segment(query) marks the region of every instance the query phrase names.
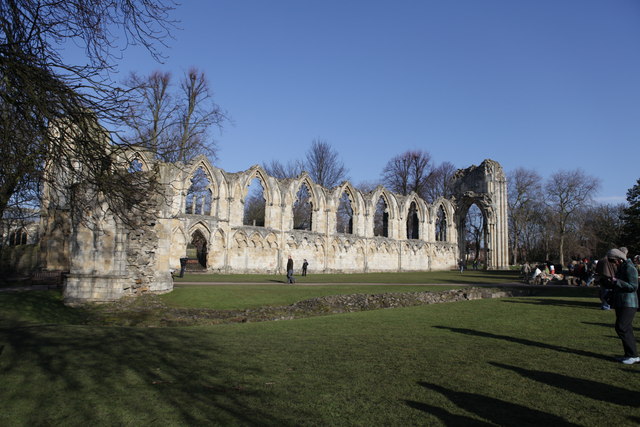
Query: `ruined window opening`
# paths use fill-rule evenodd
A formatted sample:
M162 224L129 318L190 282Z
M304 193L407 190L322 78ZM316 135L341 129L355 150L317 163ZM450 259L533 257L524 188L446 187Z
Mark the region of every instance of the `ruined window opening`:
M293 228L303 230L311 230L312 224L312 207L310 191L307 185L303 183L298 190L293 207Z
M211 182L206 172L200 167L194 172L189 189L186 196L185 207L185 214L210 215L211 213L212 197Z
M435 240L438 241L443 241L443 242L447 241L447 220L446 213L441 205L438 210L435 226Z
M143 171L143 166L142 162L138 159L136 158L131 161L127 172L131 173L139 172Z
M486 261L484 255L486 246L485 235L485 218L483 213L479 207L475 203L470 206L465 218L463 234L465 241L465 255L468 261L470 259L474 261L474 265Z
M192 270L195 269L206 269L207 265L207 243L206 239L202 233L197 229L192 235L192 240L187 246L187 258L190 260L197 260L197 262L187 262L187 268Z
M407 239L419 239L419 220L418 216L416 203L412 202L408 211L406 227L407 227Z
M264 188L261 180L257 177L255 177L248 186L247 194L245 198L244 211L243 224L248 225L264 227L265 225L265 214L266 200L264 196Z
M388 210L388 206L383 196L378 199L374 215L374 236L389 237L388 232L388 221L389 215Z
M353 215L352 202L349 194L345 191L340 198L336 215L336 233L353 234Z
M9 246L15 246L27 244L28 236L26 231L24 230L19 230L9 233Z

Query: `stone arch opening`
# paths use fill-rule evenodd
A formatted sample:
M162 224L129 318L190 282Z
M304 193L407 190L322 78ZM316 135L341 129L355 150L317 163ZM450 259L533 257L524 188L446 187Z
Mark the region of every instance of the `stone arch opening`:
M207 268L207 257L208 247L206 238L200 230L195 230L191 235L191 240L187 247L187 256L188 260L187 268L191 270L202 270Z
M265 227L265 221L266 199L264 195L264 186L262 180L256 175L251 181L247 187L247 193L244 202L244 208L243 225L247 225Z
M406 229L407 233L407 239L419 239L419 219L417 206L415 201L412 201L409 208L407 215Z
M201 165L193 174L191 178L191 184L187 192L185 204L185 214L207 215L211 215L212 199L211 180Z
M14 246L23 245L27 244L28 239L28 235L26 230L23 228L16 230L9 233L9 246Z
M352 207L353 201L348 191L344 191L341 196L339 200L338 207L336 214L336 232L346 234L353 234L353 216L354 212Z
M313 203L311 199L311 192L307 184L303 182L300 186L296 195L296 199L292 207L293 213L293 228L300 230L312 230L312 221Z
M485 212L483 208L474 202L473 202L466 211L465 216L460 223L459 237L461 254L466 263L471 262L474 268L479 268L482 264L486 269L488 260L487 229L487 220Z
M435 240L437 241L444 242L448 241L447 229L448 227L448 219L444 207L440 205L437 212L435 223Z
M388 204L383 196L380 196L376 204L375 209L373 221L374 232L374 236L389 237L388 229L389 219L389 209Z

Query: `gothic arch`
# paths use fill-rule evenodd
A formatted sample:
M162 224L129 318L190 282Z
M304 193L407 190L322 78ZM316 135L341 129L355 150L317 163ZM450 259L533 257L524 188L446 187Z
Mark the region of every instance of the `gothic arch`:
M317 214L319 211L319 198L314 184L305 171L297 180L293 181L290 191L286 195L285 200L290 200L292 219L292 223L291 228L296 229L302 229L312 231L316 229L318 221ZM308 207L299 204L298 195L306 187L309 197L306 203L310 203ZM297 222L308 223L305 227L298 227Z
M402 218L404 219L405 239L423 239L427 236L424 225L426 222L427 215L426 214L427 210L423 200L418 197L415 193L412 193L404 199L402 206Z
M454 208L450 201L447 199L441 197L436 200L432 206L432 211L431 215L432 221L430 222L433 233L433 241L440 242L455 242L455 233L454 235L455 225Z
M218 198L215 182L209 163L206 159L200 160L192 163L190 167L183 183L184 193L184 211L186 214L215 215L215 204L214 199ZM207 182L196 182L204 179Z
M268 206L281 199L281 197L274 197L276 190L270 185L269 177L261 166L255 165L248 170L244 178L239 181L241 194L240 195L241 200L244 201L247 196L247 189L255 178L257 178L262 186L266 205Z
M399 215L398 201L395 195L382 186L378 186L371 194L370 202L371 214L375 211L375 207L378 201L381 197L384 199L386 204L389 211L389 220L395 220Z

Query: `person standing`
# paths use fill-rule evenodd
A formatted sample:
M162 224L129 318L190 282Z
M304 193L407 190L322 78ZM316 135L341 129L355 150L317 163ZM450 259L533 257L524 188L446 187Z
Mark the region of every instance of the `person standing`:
M632 364L640 362L637 351L636 340L633 331L633 320L638 308L638 272L633 264L627 258L626 254L619 249L613 249L607 251L607 257L609 261L615 263L617 269L614 277L608 281L608 285L613 291L613 296L612 300L616 315L615 326L616 332L622 341L624 352L624 356L615 358L619 361L625 364Z
M304 259L304 261L302 265L302 276L306 276L307 274L308 263L306 259Z
M293 272L294 266L293 260L291 255L289 255L286 268L287 272L287 277L288 283L292 284L296 282L293 276L294 270Z

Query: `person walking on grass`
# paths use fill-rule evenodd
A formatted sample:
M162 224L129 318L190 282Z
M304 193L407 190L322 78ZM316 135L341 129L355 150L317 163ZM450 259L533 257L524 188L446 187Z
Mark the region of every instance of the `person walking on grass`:
M307 275L308 263L306 259L304 259L304 261L302 265L302 276L306 276Z
M624 351L624 355L615 359L629 365L640 362L640 358L637 351L636 340L633 331L633 320L638 308L638 271L622 250L613 248L607 252L607 259L611 262L615 264L616 268L615 276L607 281L605 286L613 290L613 296L612 300L616 315L615 326L615 331L622 341Z
M287 272L287 277L288 283L292 284L296 282L293 276L294 270L294 265L293 260L291 255L289 255L286 268Z

